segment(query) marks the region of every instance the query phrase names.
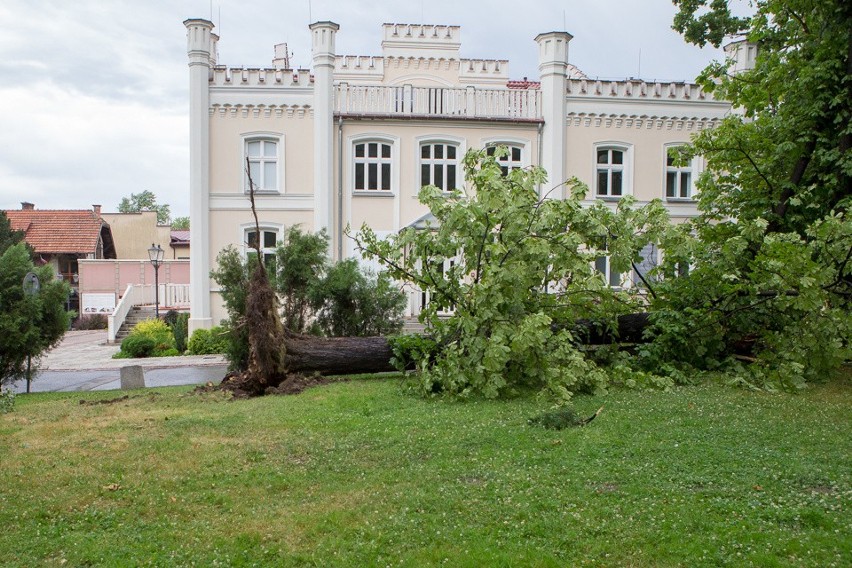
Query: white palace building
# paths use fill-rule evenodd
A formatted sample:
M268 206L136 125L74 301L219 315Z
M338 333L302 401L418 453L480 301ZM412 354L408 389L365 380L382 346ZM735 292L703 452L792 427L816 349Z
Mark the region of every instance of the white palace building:
M337 23L324 21L311 24L313 70L290 69L286 44L278 45L270 67L228 68L217 61L217 37L209 20L186 20L190 77L191 329L210 327L226 316L216 285L208 276L218 253L229 244L244 248L256 235L248 197L247 159L255 185L262 246L272 249L284 228L297 224L309 232L325 228L331 237L332 256L341 258L357 254L343 230L367 223L379 234L389 234L417 221L428 212L417 200L418 189L426 183L449 189L464 183L460 163L465 151L499 144L509 146L506 167L541 165L555 184L574 175L590 186L588 198L613 202L628 194L643 202L663 198L675 220L696 215L693 184L702 162L698 160L686 167L675 167L669 158L669 149L688 142L692 134L713 126L732 108L687 82L651 83L630 79L615 81L592 80L568 62L569 33L547 32L536 36L540 76L536 81L510 80L507 60L466 59L460 55L461 31L458 26L383 24L380 55L358 56L336 54ZM734 45L729 48L745 67L750 54ZM611 283L629 285L629 276L606 274ZM410 310L417 313L419 296L413 293Z

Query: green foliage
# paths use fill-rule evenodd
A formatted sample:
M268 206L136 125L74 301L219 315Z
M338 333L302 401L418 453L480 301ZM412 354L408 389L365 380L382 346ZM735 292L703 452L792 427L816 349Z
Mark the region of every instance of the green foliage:
M0 211L0 253L6 250L13 245L24 242L25 232L18 230L19 231L12 230L11 223L4 211Z
M324 230L316 234L304 233L297 225L285 230L282 242L276 249L276 268L273 280L275 290L280 300L282 319L287 329L296 333L304 333L308 327L311 314L311 299L312 291L322 279L327 267L328 235Z
M188 343L188 354L195 355L218 354L228 353L231 349L229 337L227 328L215 326L210 329L196 329L193 333Z
M175 347L175 339L171 328L164 321L157 319L148 319L137 324L126 338L121 343L121 352L134 358L143 357L157 357L177 355Z
M182 216L180 217L176 217L171 220L171 229L176 230L190 230L190 218L187 216Z
M162 320L170 327L175 343L175 348L179 353L183 353L187 348L188 327L189 313L180 313L174 310L169 310Z
M142 334L130 334L121 342L120 352L122 356L117 358L144 358L153 356L157 348L158 343L154 337Z
M168 204L158 204L157 199L154 193L148 190L144 190L138 194L131 193L130 197L123 197L118 206L119 213L138 213L144 211L155 211L157 214L157 223L161 225L169 224L170 214L170 208Z
M10 389L4 389L0 386L0 414L6 414L12 412L14 409L16 393Z
M403 371L415 368L418 361L426 361L433 360L438 351L438 343L433 339L425 335L413 334L391 336L389 342L393 355L390 363L400 371Z
M362 270L355 259L345 259L330 267L326 275L315 284L311 290L311 297L318 325L325 335L342 337L347 336L377 336L398 333L402 328L403 323L401 315L407 298L385 273L375 275Z
M551 430L562 430L567 428L580 426L584 424L584 418L580 417L572 406L568 405L564 405L545 412L528 419L528 424L539 426Z
M229 367L233 372L247 369L249 353L247 328L244 323L249 276L247 264L235 247L229 245L218 254L215 268L210 275L219 285L220 293L228 315L228 319L222 322L222 327L227 330L227 334L229 341L229 348L225 353L229 361Z
M402 313L405 303L405 296L385 274L373 275L362 270L354 259L347 260L331 265L327 257L328 237L324 231L316 234L304 233L297 227L290 227L276 249L274 267L269 267L269 275L280 304L282 322L291 331L297 333L311 332L332 335L380 335L398 332L402 326ZM249 263L234 247L230 246L221 251L217 257L217 266L210 275L218 283L229 318L221 323L229 340L226 353L232 370L245 370L248 364L249 342L245 321L247 293L249 286Z
M740 109L713 129L700 132L689 153L705 157L708 169L699 181L698 206L702 213L694 222L672 229L661 242L666 252L654 303L654 344L640 351L643 368L667 371L680 382L697 371L726 370L735 382L754 387L796 389L811 381L825 380L843 361L852 358L852 221L849 210L852 199L852 60L852 4L838 1L768 0L755 2L756 15L748 21L729 18L726 1L713 1L710 11L698 16L695 9L706 2L681 1L676 26L691 42L717 44L721 35L739 32L758 47L754 70L734 75L727 74L727 63L712 64L700 78L704 87ZM675 279L679 267L689 265L689 274ZM737 361L731 353L746 353Z
M0 383L21 378L26 374L28 357L31 361L33 371L37 366L38 360L41 355L60 341L69 325L70 315L64 310L70 289L67 283L55 280L53 272L49 266L35 267L26 244L20 242L11 246L0 254ZM25 275L30 272L36 273L41 283L39 294L26 294L22 285Z
M537 168L511 171L505 178L496 159L507 150L501 148L491 157L482 152L469 152L464 161L470 196L457 191L448 195L434 187L424 187L419 195L437 220L428 230L407 229L381 242L366 225L357 238L366 255L375 257L387 267L389 276L428 291L430 299L420 316L438 349L421 351L416 362L423 393L440 391L455 395L479 395L491 398L528 388L543 389L564 402L576 391L602 391L607 385L607 374L577 349L570 329L576 319L585 318L612 324L617 314L638 309L639 302L625 293L609 288L594 267L595 257L608 255L614 271L627 272L645 245L658 239L667 225L667 215L659 201L633 210L635 203L629 196L622 199L614 210L601 203L585 208L582 203L586 188L575 180L557 186L542 198L536 190L546 182L544 171ZM565 191L564 199L550 199Z

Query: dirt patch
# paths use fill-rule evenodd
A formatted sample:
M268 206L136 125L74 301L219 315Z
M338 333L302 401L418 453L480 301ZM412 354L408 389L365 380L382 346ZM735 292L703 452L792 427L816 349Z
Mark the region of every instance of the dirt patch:
M249 386L249 379L244 373L232 373L225 376L221 383L217 385L210 383L196 388L194 392L202 392L224 391L228 392L236 399L244 399L264 395L293 395L298 394L309 388L336 382L347 381L350 379L338 377L332 378L322 376L317 374L309 376L296 373L290 374L277 386L269 386L261 393L257 393L254 388Z

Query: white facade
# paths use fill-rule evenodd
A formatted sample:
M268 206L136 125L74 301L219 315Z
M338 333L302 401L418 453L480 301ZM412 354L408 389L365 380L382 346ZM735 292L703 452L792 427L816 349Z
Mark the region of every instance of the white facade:
M287 69L286 47L277 46L272 64L266 68L230 68L217 64L217 38L207 20L186 20L190 72L192 271L192 329L210 326L226 316L214 282L208 276L219 251L230 244L245 248L254 224L247 192L249 172L256 187L256 202L264 247L271 244L284 228L298 223L306 230L328 229L335 259L355 254L344 232L347 225L356 231L365 222L380 234L395 232L428 212L416 199L419 188L428 182L449 189L464 183L460 163L466 150L504 143L511 148L506 167L541 165L548 171L550 182L541 191L556 199L563 196L561 189L550 190L573 175L590 185L589 198L613 202L630 193L642 202L663 198L676 220L697 214L691 190L701 163L675 167L668 158L669 149L688 142L692 134L712 126L730 111L729 103L717 101L694 84L591 80L567 61L571 34L554 31L537 35L540 81L511 81L506 59L476 60L461 57L461 29L456 26L384 24L379 56L349 56L335 54L336 23L320 22L310 25L314 70Z

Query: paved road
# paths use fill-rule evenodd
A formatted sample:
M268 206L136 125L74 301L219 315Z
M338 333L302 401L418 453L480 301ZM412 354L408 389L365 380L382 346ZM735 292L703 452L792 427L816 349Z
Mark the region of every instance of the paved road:
M31 383L31 392L57 392L103 390L120 390L120 369L105 369L103 370L76 370L40 371ZM205 365L207 366L189 367L149 368L144 371L145 383L147 387L201 384L209 381L217 383L226 375L227 365ZM26 392L26 381L19 381L11 385L16 392Z
M31 392L105 390L120 389L120 368L129 365L143 366L146 386L170 386L192 384L202 384L208 381L218 382L226 375L227 363L222 356L216 355L131 359L112 359L112 355L119 350L119 345L106 343L106 331L72 331L67 333L60 344L42 358L40 369L31 383ZM18 392L26 392L26 381L18 381L11 386Z

